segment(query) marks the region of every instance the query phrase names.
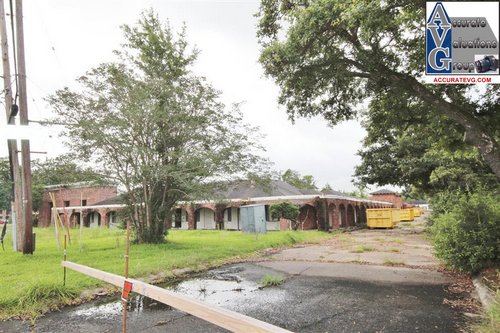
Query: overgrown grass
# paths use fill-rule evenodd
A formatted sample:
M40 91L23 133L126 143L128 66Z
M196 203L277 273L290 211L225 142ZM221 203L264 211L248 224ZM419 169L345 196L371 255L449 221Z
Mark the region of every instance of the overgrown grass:
M274 286L278 286L282 284L283 284L284 280L281 276L269 275L264 275L260 282L262 288Z
M372 246L368 245L359 245L355 247L351 252L356 253L361 253L373 251L376 249Z
M479 333L495 333L500 332L500 289L496 294L495 301L492 305L490 309L486 312L485 317L481 323L476 327L475 331Z
M10 228L5 241L5 251L0 252L0 320L15 316L30 318L61 305L72 303L83 290L103 286L102 282L68 269L66 287L62 287L63 279L63 269L60 264L63 256L62 249L58 251L53 229L36 229L36 250L33 255L23 255L12 250ZM129 275L134 278L145 277L154 274L161 274L166 277L173 276L172 269L189 268L195 270L200 270L219 265L227 261L251 256L261 249L291 245L302 242L316 242L331 235L321 232L271 232L261 235L248 235L238 231L170 231L165 244L132 244L130 252ZM80 253L78 238L78 230L72 230L72 243L68 245L67 260L123 276L124 268L125 231L117 229L83 229L83 249Z

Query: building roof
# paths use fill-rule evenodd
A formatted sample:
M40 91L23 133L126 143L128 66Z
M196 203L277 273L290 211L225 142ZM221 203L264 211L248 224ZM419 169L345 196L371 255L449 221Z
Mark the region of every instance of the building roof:
M105 206L112 205L123 204L124 203L123 198L123 193L112 198L109 198L93 204L92 206Z
M271 180L268 184L264 183L260 184L249 180L238 180L229 183L224 186L224 188L214 193L214 197L232 200L244 200L252 198L292 197L311 196L326 196L330 195L354 199L344 193L337 191L319 192L321 191L310 189L300 189L281 180ZM93 204L93 206L104 206L125 204L123 203L124 193L115 197L104 200ZM395 193L391 191L381 192L384 193Z
M346 194L342 192L333 190L329 191L321 192L322 194L327 195L333 195L342 196L346 196Z
M60 184L48 185L43 188L47 191L62 189L77 188L99 187L116 187L116 185L110 184L101 184L95 181L83 181L81 182L70 183Z
M398 193L391 190L385 189L380 189L382 190L378 190L369 194L374 195L392 194L399 195Z
M228 184L225 189L218 192L217 195L228 199L236 199L260 197L283 196L294 195L317 194L322 194L318 191L314 190L302 190L280 180L273 180L268 184L257 184L254 182L247 180L238 180Z

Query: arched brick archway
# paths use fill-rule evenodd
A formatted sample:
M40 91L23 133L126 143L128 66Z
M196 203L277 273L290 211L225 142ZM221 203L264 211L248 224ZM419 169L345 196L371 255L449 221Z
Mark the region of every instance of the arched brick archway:
M99 212L95 211L91 211L85 216L84 217L84 225L85 227L96 228L101 226L101 215Z
M362 225L361 218L361 211L360 206L356 205L354 206L355 212L355 225L360 226L358 225Z
M317 223L316 208L311 205L307 204L300 207L300 210L298 220L301 228L305 229L303 230L316 229L317 227Z
M215 211L213 209L206 207L202 207L195 210L195 219L196 229L212 229L210 230L216 229L215 215Z
M347 226L346 211L345 205L342 202L339 206L338 212L339 224L340 227L345 227Z
M355 224L355 212L353 206L350 204L348 204L347 207L347 225L350 226L354 226Z
M105 219L107 227L118 227L118 226L120 223L117 212L115 211L108 211L107 213L106 211Z
M73 227L79 226L80 222L80 212L73 212L70 216L69 220L70 222L70 226Z

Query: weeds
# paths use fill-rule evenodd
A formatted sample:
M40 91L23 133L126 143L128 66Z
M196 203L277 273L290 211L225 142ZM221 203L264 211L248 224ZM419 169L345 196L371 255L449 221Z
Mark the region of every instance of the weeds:
M481 323L476 327L475 331L479 333L495 333L500 332L500 290L498 290L496 294L495 300L488 311L486 313Z
M261 288L264 288L274 286L278 286L282 284L283 284L284 280L281 276L269 275L264 275L260 282L261 286Z
M354 250L353 250L350 252L356 253L360 253L373 251L376 249L372 246L366 245L357 245Z
M356 253L360 253L373 251L376 249L373 246L369 245L358 245L350 252Z
M387 266L401 266L405 265L404 261L400 261L388 259L384 259L384 260L383 264Z
M48 302L61 302L63 303L68 300L75 297L78 294L73 290L64 286L60 284L47 284L33 285L27 288L23 296L19 297L18 304L21 308L27 307L31 307L35 306L39 303Z

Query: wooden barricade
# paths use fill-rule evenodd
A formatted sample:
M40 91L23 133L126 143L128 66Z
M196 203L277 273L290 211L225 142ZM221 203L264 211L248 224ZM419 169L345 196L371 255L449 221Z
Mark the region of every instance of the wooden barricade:
M67 261L62 261L62 266L84 274L98 279L121 288L124 286L125 281L132 283L132 291L173 307L216 325L234 332L249 333L247 332L264 333L292 333L284 329L256 319L213 305L209 305L199 300L193 299L175 292L134 279L126 279L121 276L99 270L86 266Z

